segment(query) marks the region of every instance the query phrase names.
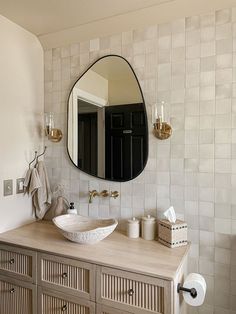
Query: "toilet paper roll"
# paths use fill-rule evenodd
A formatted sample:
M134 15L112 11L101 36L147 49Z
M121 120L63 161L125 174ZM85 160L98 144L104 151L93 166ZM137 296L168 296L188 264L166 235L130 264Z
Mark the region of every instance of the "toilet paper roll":
M186 288L190 289L195 288L197 292L197 296L194 298L187 292L183 292L183 297L186 303L190 305L191 306L199 306L203 304L205 298L206 290L207 288L205 279L199 274L195 273L190 273L184 282L183 287Z

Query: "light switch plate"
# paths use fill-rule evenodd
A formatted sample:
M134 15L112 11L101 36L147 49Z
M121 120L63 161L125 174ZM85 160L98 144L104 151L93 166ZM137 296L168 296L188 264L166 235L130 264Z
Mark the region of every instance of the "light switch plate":
M4 180L3 182L4 190L3 192L4 196L8 196L13 194L13 180L11 179L7 180Z
M24 192L24 185L23 187L24 182L24 178L18 178L16 181L16 193L19 194Z

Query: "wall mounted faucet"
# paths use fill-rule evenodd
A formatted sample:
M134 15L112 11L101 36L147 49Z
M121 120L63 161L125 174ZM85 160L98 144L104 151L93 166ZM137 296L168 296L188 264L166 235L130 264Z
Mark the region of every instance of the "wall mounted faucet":
M93 191L89 191L89 203L92 203L94 197L99 196L100 195L98 191L97 193L97 190L91 190Z
M107 197L109 196L115 199L119 196L119 192L117 191L111 191L109 195L109 193L108 190L104 190L101 192L100 193L96 190L91 190L93 191L89 191L89 203L92 203L93 202L93 198L95 198L97 196Z

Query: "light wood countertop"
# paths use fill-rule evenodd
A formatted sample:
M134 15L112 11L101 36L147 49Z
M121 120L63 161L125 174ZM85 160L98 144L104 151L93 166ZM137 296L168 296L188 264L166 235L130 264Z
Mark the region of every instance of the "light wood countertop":
M174 280L179 268L181 267L187 255L189 245L178 248L171 249L164 246L156 241L147 241L140 238L136 239L130 239L125 235L115 231L108 237L99 243L92 245L82 245L75 243L69 241L63 237L52 223L40 221L0 234L0 243L17 245L26 248L48 253L56 254L67 257L81 260L100 265L113 267L121 269L149 275L165 279Z

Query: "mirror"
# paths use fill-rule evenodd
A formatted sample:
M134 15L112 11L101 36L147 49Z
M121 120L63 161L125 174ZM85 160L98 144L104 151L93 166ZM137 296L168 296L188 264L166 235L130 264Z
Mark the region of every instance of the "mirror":
M68 101L68 128L67 147L69 156L74 165L86 173L103 179L121 182L131 180L140 174L143 170L146 164L148 155L148 129L146 112L144 100L140 86L136 76L128 61L122 57L114 55L110 55L101 58L91 65L88 69L75 83L70 93Z

